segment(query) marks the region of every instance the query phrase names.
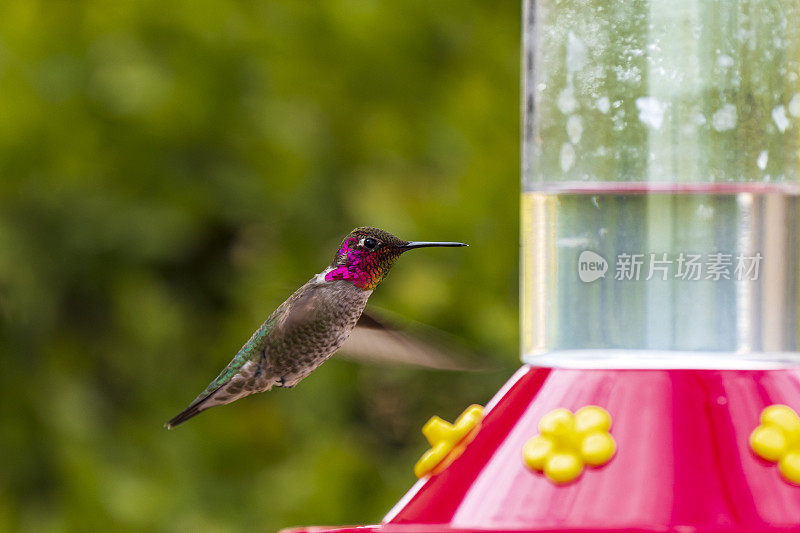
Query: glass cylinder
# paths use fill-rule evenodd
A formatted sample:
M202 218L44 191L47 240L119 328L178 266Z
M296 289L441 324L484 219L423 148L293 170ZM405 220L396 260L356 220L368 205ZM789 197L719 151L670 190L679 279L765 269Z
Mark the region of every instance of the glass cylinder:
M787 0L634 0L626 3L597 0L526 0L524 22L521 307L523 361L542 366L701 368L769 368L798 363L798 192L798 118L800 114L800 4Z

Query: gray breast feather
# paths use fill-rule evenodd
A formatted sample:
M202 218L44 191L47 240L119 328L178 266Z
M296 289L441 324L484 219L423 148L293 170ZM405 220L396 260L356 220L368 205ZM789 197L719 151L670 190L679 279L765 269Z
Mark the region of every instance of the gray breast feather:
M292 386L306 376L328 358L343 344L362 312L371 292L358 289L347 281L319 282L314 278L292 295L276 312L276 320L265 347L265 375L279 382L283 386Z

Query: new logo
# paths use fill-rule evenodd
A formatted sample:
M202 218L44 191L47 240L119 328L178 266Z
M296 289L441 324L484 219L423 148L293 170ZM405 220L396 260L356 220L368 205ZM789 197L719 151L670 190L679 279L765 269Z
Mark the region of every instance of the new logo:
M601 255L589 250L585 250L580 255L578 261L578 274L582 282L591 282L604 277L608 269L608 263Z

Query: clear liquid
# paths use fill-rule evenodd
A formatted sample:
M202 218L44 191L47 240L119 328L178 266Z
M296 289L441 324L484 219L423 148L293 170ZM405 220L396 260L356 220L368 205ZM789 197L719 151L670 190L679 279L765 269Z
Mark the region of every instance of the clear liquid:
M524 193L522 200L522 352L524 361L544 366L710 368L770 368L800 363L798 351L798 255L800 251L797 228L798 188L784 185L742 184L654 187L636 183L609 183L591 187L573 187Z

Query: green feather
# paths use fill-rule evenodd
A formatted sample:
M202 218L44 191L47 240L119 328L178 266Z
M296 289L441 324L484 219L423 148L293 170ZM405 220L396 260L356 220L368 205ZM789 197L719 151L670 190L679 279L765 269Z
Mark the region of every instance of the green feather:
M264 350L267 338L274 325L275 319L271 315L258 329L242 347L233 359L197 398L197 400L211 393L226 383L241 370L242 366L249 361L255 361L260 357Z

